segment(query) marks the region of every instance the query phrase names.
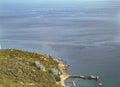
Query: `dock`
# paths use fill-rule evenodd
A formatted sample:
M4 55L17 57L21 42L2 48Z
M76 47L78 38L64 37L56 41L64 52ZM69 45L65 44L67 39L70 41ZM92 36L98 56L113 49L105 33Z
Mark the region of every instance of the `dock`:
M67 86L66 86L64 82L66 82L64 81L70 78L78 78L92 80L99 80L99 76L92 75L88 76L80 75L74 75L70 74L72 75L68 74L63 74L65 75L61 75L62 80L61 78L60 85L61 83L63 87L69 87ZM72 81L73 87L76 87L76 85L74 81L73 82Z
M68 75L68 78L79 78L84 79L95 80L99 80L99 76L90 75L90 76L77 75Z

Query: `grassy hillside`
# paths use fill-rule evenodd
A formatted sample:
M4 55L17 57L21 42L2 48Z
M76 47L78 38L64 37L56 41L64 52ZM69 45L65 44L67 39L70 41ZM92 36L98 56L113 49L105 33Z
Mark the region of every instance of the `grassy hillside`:
M53 68L60 70L58 66L58 63L56 61L55 62L51 56L39 54L37 53L33 53L25 51L18 50L14 49L3 49L1 50L0 51L0 87L61 87L60 85L56 83L59 79L59 75L54 75L49 71ZM42 66L44 66L45 70L39 69L34 65L35 61L39 61Z

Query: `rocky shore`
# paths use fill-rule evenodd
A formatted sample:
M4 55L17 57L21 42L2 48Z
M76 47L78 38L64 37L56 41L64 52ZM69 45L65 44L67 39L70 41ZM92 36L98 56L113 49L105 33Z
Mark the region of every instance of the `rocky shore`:
M65 85L65 80L69 78L68 72L67 74L66 72L67 68L69 65L58 59L53 59L58 62L58 66L59 66L61 72L60 77L61 80L60 80L59 84L61 84L61 86L65 87L69 87Z

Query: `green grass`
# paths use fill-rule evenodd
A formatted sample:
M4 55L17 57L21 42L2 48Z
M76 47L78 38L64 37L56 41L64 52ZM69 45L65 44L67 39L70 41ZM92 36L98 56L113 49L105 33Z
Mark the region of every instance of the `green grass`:
M56 78L57 80L56 76L49 72L52 69L50 68L55 68L59 70L60 70L58 66L58 63L56 61L55 62L51 56L45 55L40 54L36 53L29 52L15 49L3 49L1 50L0 51L0 87L61 87L60 85L56 84ZM40 61L40 63L42 63L45 68L46 71L39 70L34 66L34 62L36 61ZM59 74L57 77L59 78Z

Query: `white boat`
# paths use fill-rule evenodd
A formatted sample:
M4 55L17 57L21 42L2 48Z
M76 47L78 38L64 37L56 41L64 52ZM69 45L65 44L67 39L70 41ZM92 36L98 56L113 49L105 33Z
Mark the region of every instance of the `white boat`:
M102 83L98 83L98 86L102 86L103 84Z

